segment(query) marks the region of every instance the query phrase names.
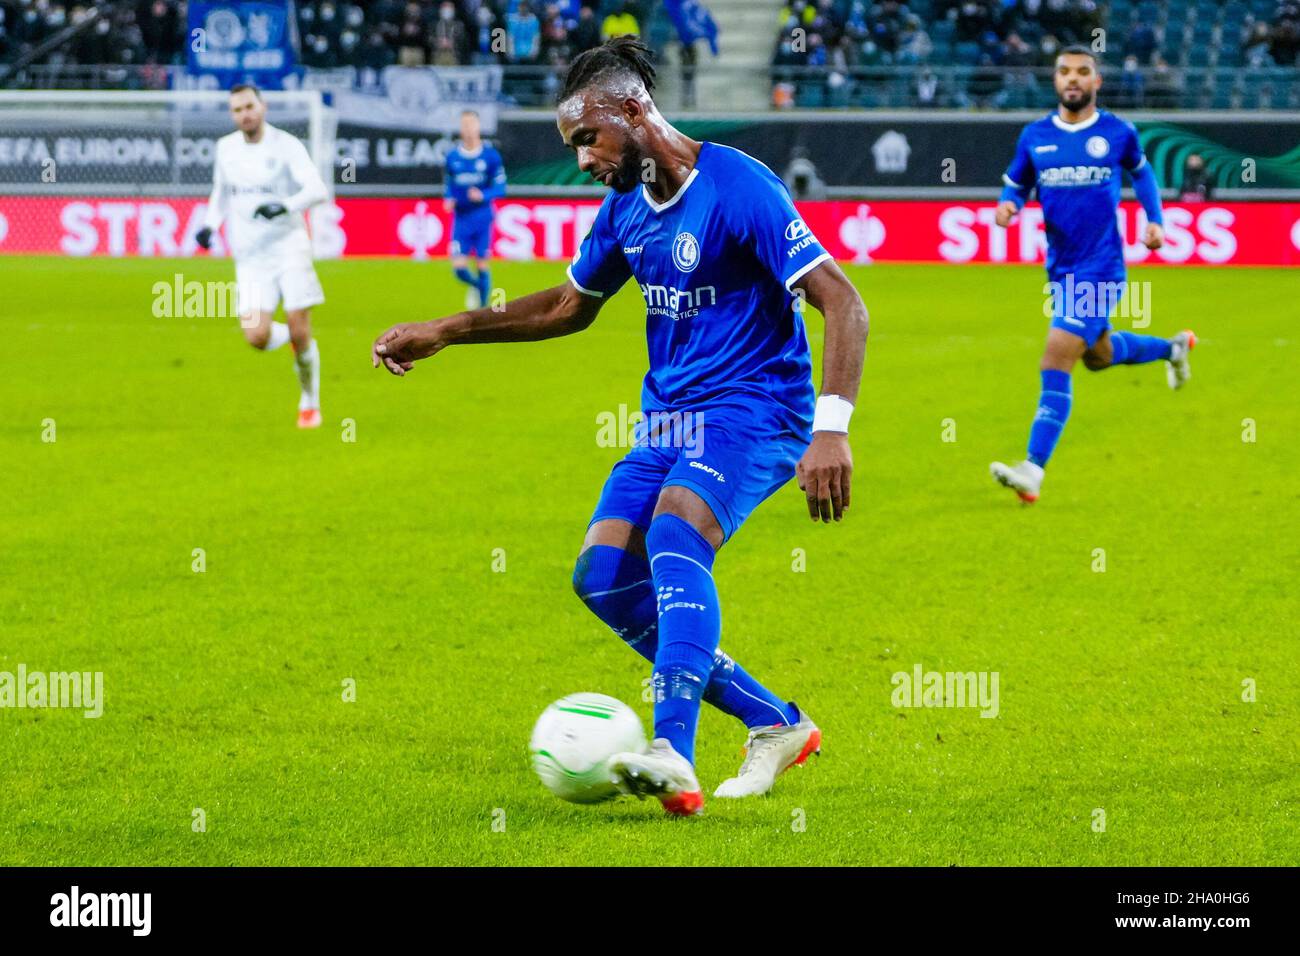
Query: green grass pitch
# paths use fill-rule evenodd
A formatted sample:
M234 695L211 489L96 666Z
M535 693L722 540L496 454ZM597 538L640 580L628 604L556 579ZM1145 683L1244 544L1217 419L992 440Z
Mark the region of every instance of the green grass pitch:
M525 743L546 703L580 689L614 694L650 717L641 692L649 669L575 599L568 581L588 516L618 449L597 446L597 414L637 405L645 358L641 297L629 286L586 333L549 343L450 349L402 381L369 367L368 344L387 325L456 311L463 297L445 262L347 261L320 264L329 302L315 314L323 358L324 428L305 434L293 427L297 389L288 351L259 355L244 345L232 319L154 318L152 284L182 270L187 279L229 280L227 262L5 260L0 389L0 671L102 670L106 697L100 720L67 710L0 709L0 865L650 864L1095 865L1294 864L1300 857L1297 805L1297 436L1295 271L1147 268L1131 277L1152 282L1152 332L1198 331L1190 385L1170 393L1161 365L1076 374L1076 405L1038 505L1027 509L988 478L988 461L1021 456L1037 393L1043 273L1031 267L879 266L853 269L874 324L852 441L856 458L852 512L841 526L814 526L793 483L764 504L718 558L725 649L822 724L824 753L760 800L709 803L700 819L668 819L652 801L573 807L549 797L529 769ZM895 709L890 675L923 668L1000 673L1000 714L988 720L969 708ZM737 767L743 729L707 708L700 725L699 772L707 793ZM498 263L494 278L514 296L563 279L561 265ZM812 315L809 332L820 360L821 318ZM206 571L192 571L194 548L205 549Z

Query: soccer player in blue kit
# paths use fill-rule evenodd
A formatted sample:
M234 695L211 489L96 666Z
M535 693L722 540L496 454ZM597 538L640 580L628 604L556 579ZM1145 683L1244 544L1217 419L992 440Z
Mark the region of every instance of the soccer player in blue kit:
M397 325L376 339L371 360L398 375L451 344L538 340L578 332L592 323L603 304L634 276L646 301L649 370L643 384L642 411L649 426L610 474L591 519L573 576L574 589L587 606L653 666L654 739L647 752L617 754L610 762L611 776L625 792L656 796L670 814L700 813L704 799L693 765L700 704L706 701L743 722L748 730L746 757L738 773L716 788L717 798L765 794L781 772L819 750L822 732L797 705L765 687L719 647L721 616L712 570L716 553L763 500L796 476L813 521L840 520L849 505L852 461L846 432L862 374L868 315L856 289L802 221L780 179L761 163L736 149L690 139L666 122L651 98L654 74L645 46L625 35L579 55L569 70L558 108L558 130L582 171L611 188L561 285L507 303L501 311L481 309L430 322ZM825 316L823 387L816 397L801 306L805 299Z
M467 293L467 306L482 307L489 305L491 287L489 265L494 214L492 200L505 195L506 176L501 156L495 148L482 142L479 115L471 110L462 112L460 123L461 144L449 152L446 158L446 188L445 207L454 214L451 250L452 265L456 278L470 287ZM468 259L472 254L476 259L476 273L470 273Z
M1027 460L1013 466L994 461L989 468L994 478L1029 504L1038 499L1045 469L1071 410L1071 372L1080 358L1088 369L1096 372L1114 365L1166 361L1168 386L1177 390L1190 378L1189 353L1196 343L1195 335L1186 329L1170 339L1110 329L1110 311L1127 290L1122 238L1116 225L1123 170L1128 172L1148 220L1142 242L1151 251L1163 245L1162 212L1157 181L1144 155L1134 126L1095 106L1101 79L1096 58L1086 47L1065 48L1056 59L1054 83L1060 106L1056 112L1024 127L996 211L997 226L1007 227L1036 186L1043 213L1047 242L1046 265L1052 297L1053 316L1041 365L1041 395L1030 433Z

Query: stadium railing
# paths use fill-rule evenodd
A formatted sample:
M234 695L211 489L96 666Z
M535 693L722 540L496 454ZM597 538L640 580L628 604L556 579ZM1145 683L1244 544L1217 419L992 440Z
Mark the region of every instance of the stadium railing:
M745 67L702 63L696 70L707 70L714 81L694 95L679 66L671 62L663 65L658 100L665 110L735 111L752 109L753 96L736 92L757 86L767 91L767 109L921 109L932 108L986 110L1049 109L1055 104L1050 68L985 68L950 64L858 67L839 70L827 67ZM1106 70L1106 104L1114 109L1171 110L1300 110L1300 68L1184 66L1160 71L1148 66L1128 75L1116 67ZM10 84L17 89L165 90L194 84L181 68L153 66L66 66L40 65L23 69ZM532 66L505 66L502 87L505 105L527 108L550 108L562 82L562 69ZM730 77L726 84L715 81L720 72Z

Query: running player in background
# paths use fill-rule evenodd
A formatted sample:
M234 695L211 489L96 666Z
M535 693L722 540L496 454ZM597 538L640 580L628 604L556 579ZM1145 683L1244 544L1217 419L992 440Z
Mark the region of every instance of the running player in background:
M479 115L470 109L461 114L460 128L461 144L449 152L446 159L446 189L445 208L454 215L451 249L452 264L456 278L470 287L466 297L466 308L489 306L491 287L489 265L494 214L492 201L505 195L506 175L499 151L482 141ZM476 260L476 273L470 273L467 260L472 254Z
M1096 58L1086 47L1072 46L1057 55L1054 83L1060 106L1056 112L1024 127L996 211L996 225L1006 228L1036 187L1042 208L1047 241L1046 267L1054 312L1041 365L1041 395L1029 438L1027 460L1011 466L995 461L989 467L994 478L1028 503L1038 499L1045 468L1069 415L1072 401L1071 372L1080 358L1092 372L1118 365L1166 361L1168 385L1178 390L1190 376L1188 357L1197 340L1190 330L1167 339L1111 329L1110 314L1119 301L1129 302L1123 241L1116 224L1123 170L1128 172L1148 220L1141 242L1152 251L1163 246L1163 219L1158 185L1132 124L1096 107L1096 96L1102 82Z
M325 302L321 286L313 267L311 243L303 213L307 208L328 198L327 188L305 147L298 139L265 121L266 105L256 86L241 83L230 90L230 111L238 130L217 140L212 189L203 226L196 234L196 243L210 250L214 233L226 221L227 237L236 272L237 297L244 336L255 349L271 351L292 342L300 391L297 423L300 428L316 428L321 424L319 392L320 372L319 349L311 333L310 308ZM285 323L272 321L280 300L284 301Z
M614 755L609 770L625 792L655 795L670 814L700 813L704 799L694 768L696 728L702 701L738 719L749 731L740 772L717 787L715 797L741 798L766 793L781 772L819 750L822 733L800 706L767 688L720 648L721 612L712 570L716 553L763 501L796 476L812 521L840 520L849 505L852 461L847 434L863 366L869 317L854 286L802 221L780 179L762 163L731 147L692 140L666 122L651 98L655 73L643 44L624 35L577 56L568 72L558 111L559 131L581 170L610 188L561 285L491 308L391 328L376 339L371 360L399 376L449 345L538 340L583 331L629 279L635 279L645 300L649 370L643 383L642 412L649 427L609 476L588 526L572 579L575 591L588 608L653 666L654 740L648 752ZM822 396L813 389L811 355L801 312L804 299L825 316Z

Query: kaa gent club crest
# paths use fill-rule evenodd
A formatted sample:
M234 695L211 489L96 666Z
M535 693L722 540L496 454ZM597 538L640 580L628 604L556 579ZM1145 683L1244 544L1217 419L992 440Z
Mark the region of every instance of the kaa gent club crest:
M673 261L678 268L684 272L690 272L698 265L700 254L698 240L690 232L683 232L678 234L673 243L672 252Z

